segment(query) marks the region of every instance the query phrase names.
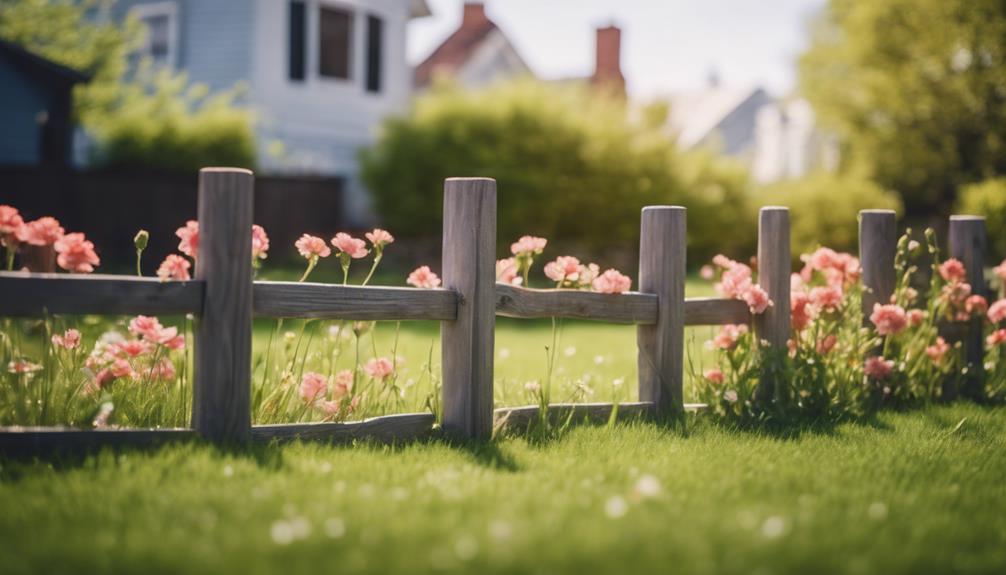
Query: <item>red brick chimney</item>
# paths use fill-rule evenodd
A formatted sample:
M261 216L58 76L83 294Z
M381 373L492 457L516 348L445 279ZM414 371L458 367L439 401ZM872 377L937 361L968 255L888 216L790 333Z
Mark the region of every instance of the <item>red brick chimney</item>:
M485 7L483 2L465 2L464 7L462 25L463 28L482 26L488 19L485 12Z
M596 86L602 86L613 91L617 94L625 96L625 80L621 70L620 62L621 30L616 26L610 25L596 30L596 55L595 72L591 79L592 84Z

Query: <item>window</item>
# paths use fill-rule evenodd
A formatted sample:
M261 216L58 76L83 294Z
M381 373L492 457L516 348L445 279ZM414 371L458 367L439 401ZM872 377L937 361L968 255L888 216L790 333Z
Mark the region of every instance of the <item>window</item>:
M305 2L298 0L292 0L289 4L289 79L295 81L304 81L306 76L306 20L307 16Z
M144 44L140 50L140 54L151 59L155 66L175 67L177 55L177 6L175 2L158 2L147 4L141 4L134 7L132 12L146 29Z
M366 80L366 91L378 94L381 90L383 30L383 23L381 19L372 15L368 15L367 22L367 47Z
M346 79L350 79L350 53L352 26L352 14L346 11L332 8L322 7L320 11L319 26L319 74L323 77Z

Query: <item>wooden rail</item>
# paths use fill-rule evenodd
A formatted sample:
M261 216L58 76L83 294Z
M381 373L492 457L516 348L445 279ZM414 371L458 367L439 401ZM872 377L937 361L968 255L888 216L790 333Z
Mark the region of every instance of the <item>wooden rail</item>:
M355 320L434 320L453 321L457 318L458 295L451 290L402 288L395 287L349 286L312 283L280 282L259 282L253 284L253 309L256 316L269 317L336 319Z
M0 272L0 316L37 317L47 314L105 314L110 315L126 314L170 315L202 312L203 285L200 281L177 282L162 282L155 278L142 278L126 276L53 274L18 272Z
M385 442L427 436L436 425L432 414L393 415L352 422L252 426L250 418L252 316L362 320L441 320L443 430L464 438L488 438L495 425L525 425L538 417L538 406L493 409L494 317L525 318L562 317L637 325L640 402L613 404L557 404L549 407L549 416L604 421L612 415L676 414L701 407L683 403L684 326L752 323L759 338L781 351L790 335L790 260L789 211L781 207L762 208L759 219L758 280L774 303L766 312L754 318L744 302L729 299L684 297L686 261L686 209L674 206L649 206L642 211L638 292L614 295L572 290L540 290L495 283L496 181L483 178L448 179L444 187L443 290L252 281L250 245L253 175L244 169L205 169L200 172L199 209L200 242L195 281L174 282L119 276L0 272L0 316L37 316L45 314L198 314L194 351L193 430L142 429L106 431L78 431L61 428L0 428L0 449L4 452L58 448L81 449L106 445L145 445L200 436L215 442L309 439L340 441L373 438ZM867 209L860 217L861 256L868 304L886 300L894 286L895 213ZM950 253L965 262L976 293L986 292L981 273L984 264L985 224L981 218L964 216L951 218ZM980 377L980 326L961 327L971 377ZM762 377L759 401L771 402L780 383L769 369ZM52 260L32 251L26 263ZM964 392L974 392L974 381L968 380Z

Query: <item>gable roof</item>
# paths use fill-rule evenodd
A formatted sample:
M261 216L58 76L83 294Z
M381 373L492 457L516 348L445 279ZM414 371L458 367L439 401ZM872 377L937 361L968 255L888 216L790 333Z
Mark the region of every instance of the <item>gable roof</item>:
M32 78L40 82L56 86L69 86L74 84L87 82L91 79L89 75L59 64L35 54L14 43L0 40L0 57L6 60Z
M763 96L765 91L756 87L744 88L732 88L715 86L695 91L678 93L670 96L670 112L667 125L677 136L679 144L684 148L689 149L699 145L711 135L727 117L752 98Z
M477 49L480 44L487 39L492 32L499 30L495 23L487 18L471 23L465 23L454 32L423 61L415 68L414 77L415 85L421 87L431 84L434 75L441 72L454 73L464 65Z

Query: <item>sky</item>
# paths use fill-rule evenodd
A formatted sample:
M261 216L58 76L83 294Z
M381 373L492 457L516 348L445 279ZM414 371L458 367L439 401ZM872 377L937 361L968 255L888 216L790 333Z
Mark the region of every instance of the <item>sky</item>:
M535 73L544 79L590 75L594 65L594 28L613 23L622 29L622 68L632 97L647 98L702 87L714 71L722 85L737 87L762 86L778 97L789 94L796 84L796 59L808 42L808 22L821 10L827 0L486 0L487 15L497 23ZM413 64L420 62L460 25L463 0L426 0L434 16L412 21L408 34L408 57Z

